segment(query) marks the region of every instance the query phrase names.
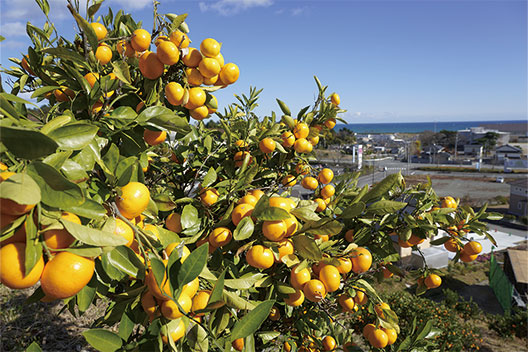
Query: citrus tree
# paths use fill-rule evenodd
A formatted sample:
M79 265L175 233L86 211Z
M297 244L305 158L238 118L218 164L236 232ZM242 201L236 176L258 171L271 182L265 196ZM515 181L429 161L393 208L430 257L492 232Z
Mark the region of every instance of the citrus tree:
M61 36L48 18L49 6L46 0L36 0L48 20L42 29L28 23L26 28L32 43L26 54L1 72L10 76L10 92L0 89L0 135L2 160L0 178L1 222L0 277L2 284L14 290L38 286L27 302L63 300L72 314L81 314L93 304L107 303L106 311L83 336L93 347L101 351L222 350L250 351L277 348L289 351L356 349L351 339L354 332L339 322L342 314L355 314L359 305L367 306L376 317L361 333L373 348L407 349L434 344L435 331L428 325L413 330L413 336L399 336L398 318L371 286L372 281L404 274L394 263L400 259L396 247L414 247L444 230L448 234L431 242L457 253L455 260L473 261L481 250L480 243L464 239L468 231L488 236L483 220L498 215L459 206L454 198L439 199L429 184L407 187L401 174L393 174L372 187L357 187L359 173L336 176L330 168L315 169L313 147L335 126L341 100L316 78L317 100L294 115L283 101L277 100L281 112L260 118L254 113L260 91L254 88L220 112L214 92L238 81L238 65L224 61L220 43L211 38L195 38L191 44L185 15L159 14L154 6L154 29L149 32L124 11L94 17L102 1L90 3L83 18L77 4L67 4L79 30L72 39ZM419 294L442 283L437 271L427 267L415 272ZM299 184L307 191L303 199L291 196L293 185ZM18 96L26 91L41 104L35 105ZM203 124L214 113L219 123Z

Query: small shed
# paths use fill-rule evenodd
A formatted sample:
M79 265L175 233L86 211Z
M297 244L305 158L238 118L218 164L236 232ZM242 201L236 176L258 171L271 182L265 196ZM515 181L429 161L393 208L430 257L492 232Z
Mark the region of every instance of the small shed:
M522 295L528 294L528 250L518 250L508 249L504 261L504 267L505 271L512 281L517 291Z

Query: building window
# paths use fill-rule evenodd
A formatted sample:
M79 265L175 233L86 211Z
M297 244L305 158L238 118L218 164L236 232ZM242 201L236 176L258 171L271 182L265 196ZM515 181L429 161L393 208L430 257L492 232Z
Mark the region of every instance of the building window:
M517 207L518 209L522 209L522 204L520 201L518 204L517 202Z

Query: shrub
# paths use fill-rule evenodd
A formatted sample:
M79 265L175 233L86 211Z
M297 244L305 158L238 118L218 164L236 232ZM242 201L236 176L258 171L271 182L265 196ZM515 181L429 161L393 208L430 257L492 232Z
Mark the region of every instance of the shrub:
M511 337L516 336L520 338L527 338L528 332L528 328L527 324L528 320L528 311L519 307L515 307L511 313L503 315L488 315L487 319L488 321L488 327L492 330L496 331L500 336L505 337Z

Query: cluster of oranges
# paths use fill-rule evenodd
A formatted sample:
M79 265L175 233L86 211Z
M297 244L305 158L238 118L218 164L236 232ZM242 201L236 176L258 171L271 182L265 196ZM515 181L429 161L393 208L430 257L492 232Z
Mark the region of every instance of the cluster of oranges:
M13 235L0 243L0 282L13 289L22 289L31 287L40 281L42 289L45 295L43 301L68 298L78 293L91 280L95 267L94 260L61 250L70 246L76 240L64 229L52 228L45 230L46 226L42 225L44 242L48 249L54 256L45 263L42 251L33 267L28 273L25 268L27 239L26 226L27 221L36 221L27 214L34 208L36 204L19 204L9 199L0 199L1 227L6 228L18 218L25 217L26 219ZM64 212L61 219L80 224L80 220L75 214ZM0 183L16 174L9 171L5 171L0 174Z

